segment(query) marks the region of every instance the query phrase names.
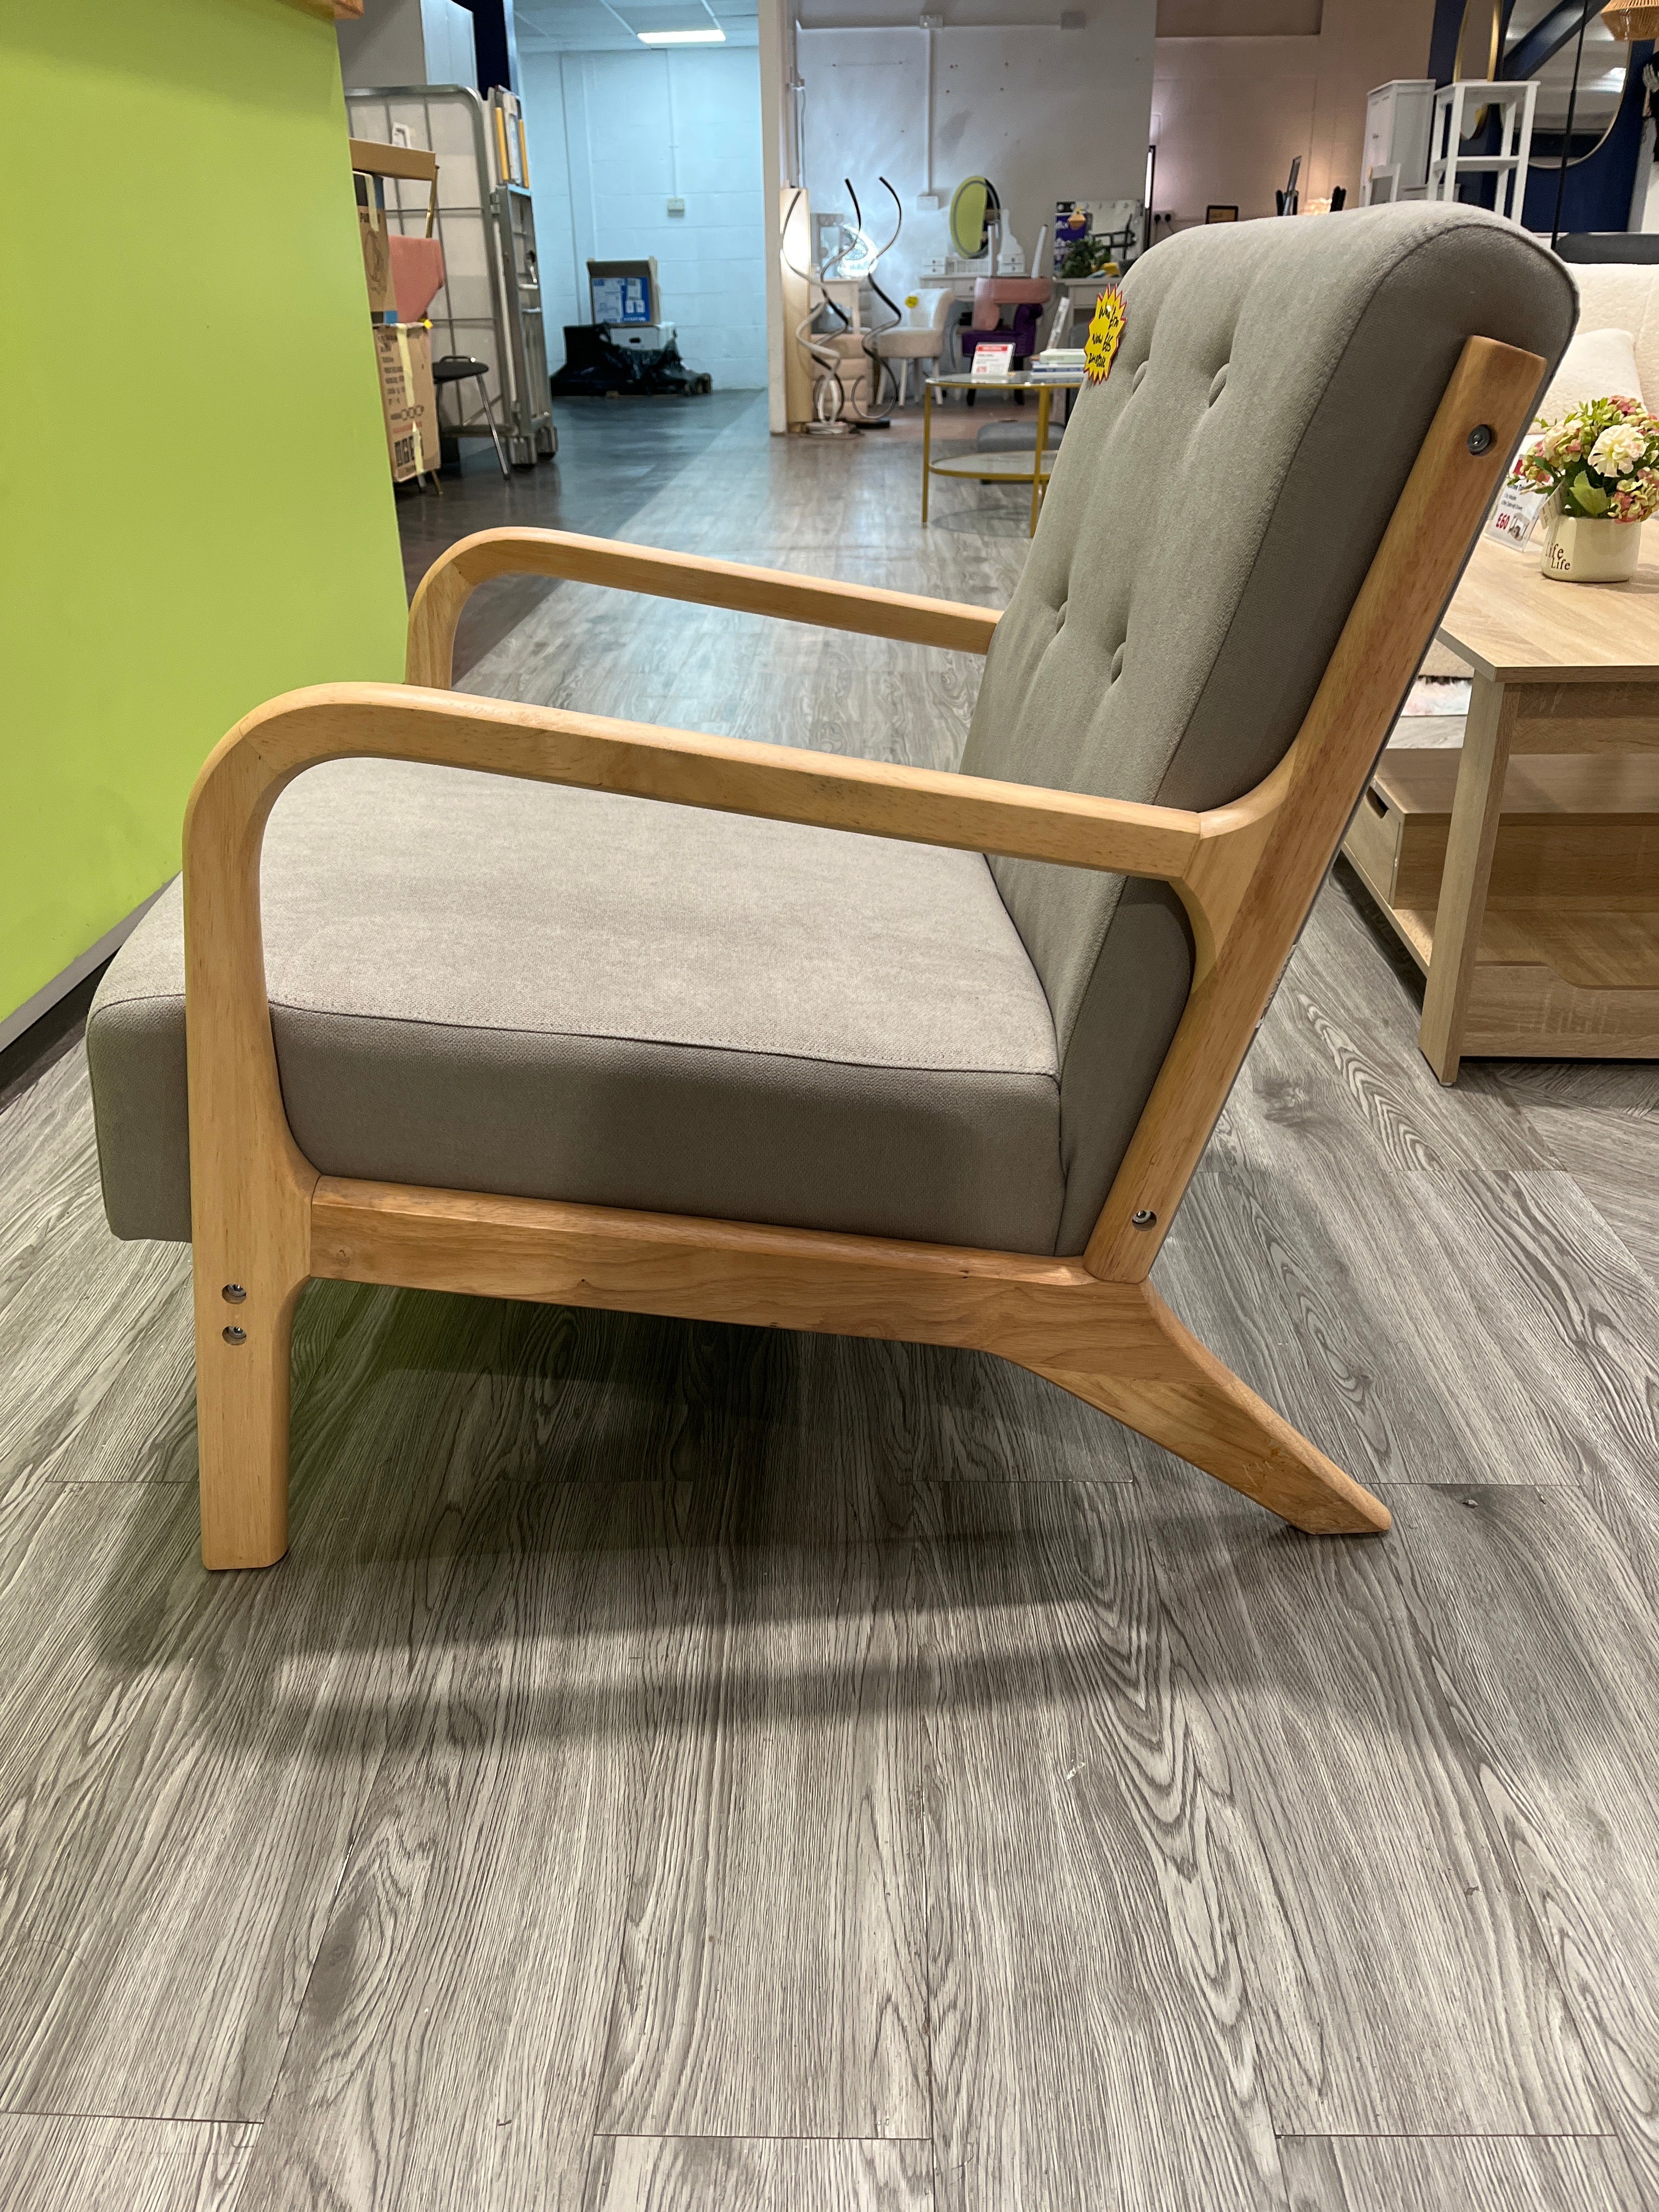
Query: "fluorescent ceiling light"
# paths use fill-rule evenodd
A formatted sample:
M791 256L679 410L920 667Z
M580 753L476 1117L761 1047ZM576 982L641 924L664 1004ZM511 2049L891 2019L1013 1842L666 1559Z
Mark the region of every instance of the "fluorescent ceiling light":
M635 35L641 43L655 46L721 43L725 42L726 35L722 28L716 24L700 28L655 31L636 31Z

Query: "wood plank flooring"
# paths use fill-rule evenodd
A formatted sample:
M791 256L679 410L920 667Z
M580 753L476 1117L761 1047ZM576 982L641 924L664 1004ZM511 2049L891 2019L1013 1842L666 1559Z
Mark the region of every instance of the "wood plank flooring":
M186 1255L111 1241L102 1225L82 1053L68 1050L0 1108L0 2204L19 2212L1659 2212L1659 1069L1475 1063L1444 1093L1415 1051L1421 985L1343 871L1325 890L1158 1269L1164 1293L1255 1384L1393 1504L1384 1541L1306 1540L1030 1376L965 1354L317 1284L295 1327L295 1549L270 1575L209 1578L196 1564ZM475 664L471 689L937 765L955 760L978 678L968 659L560 586ZM1005 599L1026 550L1018 495L954 484L924 534L912 443L769 441L757 405L661 468L620 535L969 599Z

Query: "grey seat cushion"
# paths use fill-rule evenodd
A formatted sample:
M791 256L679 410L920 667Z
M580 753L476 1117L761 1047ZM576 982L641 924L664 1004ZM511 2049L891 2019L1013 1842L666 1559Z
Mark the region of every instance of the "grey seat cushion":
M1191 809L1240 797L1274 766L1295 736L1466 339L1479 333L1559 361L1573 327L1577 295L1563 265L1518 228L1470 207L1421 204L1195 229L1161 243L1125 277L1126 331L1108 380L1082 393L1068 425L1030 556L992 646L963 768L981 775ZM1082 1248L1132 1132L1190 986L1190 938L1173 893L1038 863L997 860L993 870L1048 993L1060 1045L1062 1149L1068 1186L1058 1249ZM1141 1048L1125 1053L1125 1019L1137 1025Z
M355 761L313 770L283 794L267 830L262 882L267 974L285 1106L301 1150L330 1174L1039 1252L1053 1251L1061 1206L1057 1048L1044 994L982 859L962 854L418 766ZM181 904L176 884L139 926L100 986L87 1031L106 1209L118 1236L187 1239L190 1231Z

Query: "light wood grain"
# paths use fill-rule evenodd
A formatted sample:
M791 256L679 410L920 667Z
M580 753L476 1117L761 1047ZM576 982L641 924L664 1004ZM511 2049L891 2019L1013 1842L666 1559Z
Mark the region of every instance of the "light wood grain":
M598 2142L583 2212L707 2212L716 2205L724 2212L932 2212L932 2147L925 2142L821 2142L611 2137Z
M1593 2137L1289 2137L1282 2146L1291 2212L1642 2212L1642 2203L1615 2142Z
M641 1807L595 2126L601 2136L925 2138L930 2122L924 1955L926 1902L918 1811L922 1780L909 1547L774 1539L761 1551L711 1544L721 1533L708 1511L688 1507L680 1524L690 1554L675 1596L683 1615L674 1632L720 1657L677 1716Z
M1646 907L1629 914L1600 902L1581 912L1564 904L1504 901L1487 903L1459 1035L1459 1054L1498 1059L1624 1058L1645 1060L1659 1056L1659 914ZM1421 969L1429 970L1436 939L1436 916L1419 908L1391 908L1390 920Z
M27 1496L40 1520L7 1546L0 1616L0 1787L12 1809L0 1917L0 2109L240 2120L260 2117L269 2102L325 1924L351 1835L377 1766L421 1547L407 1532L430 1507L417 1484L412 1496L396 1407L374 1383L379 1334L362 1295L329 1288L313 1293L337 1397L328 1421L296 1427L296 1521L309 1537L309 1558L277 1578L207 1578L193 1558L194 1500L177 1488L136 1484L38 1485Z
M1275 2129L1289 2134L1599 2133L1603 2124L1590 2064L1567 2013L1550 1940L1534 1923L1484 1790L1481 1767L1418 1632L1393 1546L1302 1547L1283 1541L1211 1484L1200 1484L1141 1445L1146 1542L1186 1686L1227 1746L1228 1787L1262 1867L1246 1869L1252 1901L1270 1897L1273 1911L1236 1920L1241 1981L1256 1997L1255 2042ZM1287 1798L1279 1778L1295 1767L1304 1785Z
M1425 1036L1431 1010L1444 1040L1438 1064L1460 1069L1462 1053L1521 1057L1590 1054L1647 1058L1659 1052L1659 782L1648 757L1605 753L1511 759L1504 777L1501 813L1493 805L1497 760L1490 716L1495 694L1489 686L1473 725L1474 790L1464 793L1462 751L1389 749L1345 840L1345 851L1431 985L1425 995ZM1513 742L1528 693L1510 686L1498 712ZM1466 813L1455 884L1447 865L1458 793ZM1477 831L1492 840L1484 902L1478 891L1480 851ZM1452 942L1443 968L1441 911L1449 901ZM1447 968L1457 957L1465 969L1460 992L1454 993Z
M1297 1431L1170 1316L1170 1334L1178 1336L1188 1361L1187 1370L1173 1380L1155 1379L1146 1370L1125 1376L1121 1363L1102 1360L1092 1373L1045 1361L1037 1370L1110 1414L1125 1426L1176 1453L1309 1534L1352 1534L1386 1531L1391 1523L1388 1509Z
M1642 682L1559 684L1547 675L1535 674L1532 680L1514 679L1521 695L1512 750L1517 754L1640 754L1659 747L1659 698L1651 666Z
M255 750L229 739L218 747L195 784L185 817L184 886L195 1352L203 1559L212 1567L271 1565L287 1548L290 1351L294 1309L309 1272L309 1203L317 1173L301 1153L286 1121L271 1036L258 907L259 860L264 823L281 787Z
M548 1201L490 1198L323 1178L315 1206L313 1264L319 1275L682 1315L696 1318L975 1346L995 1337L1006 1356L1028 1363L1049 1355L1083 1364L1116 1353L1137 1376L1176 1378L1185 1373L1185 1350L1172 1339L1163 1304L1146 1286L1104 1284L1073 1261L629 1212Z
M417 2212L516 2212L535 2201L495 2120L545 2109L551 2203L592 2160L624 2204L800 2203L913 2170L906 2145L607 2148L587 2136L611 2002L549 2026L538 1977L563 1992L619 1950L631 1857L590 1850L643 1801L626 1793L684 1724L805 1700L808 1731L852 1709L848 1642L831 1617L839 1552L908 1541L913 1496L944 1484L957 1503L919 1518L926 1574L907 1601L911 1701L930 1737L928 2054L949 2201L1056 2212L1074 2181L1101 2205L1230 2206L1291 2202L1304 2143L1273 2170L1266 2062L1290 2053L1336 2105L1397 2094L1409 2129L1431 2129L1459 2081L1492 2086L1489 1955L1473 1938L1493 1909L1457 1887L1467 1794L1438 1785L1443 1741L1414 1717L1425 1674L1437 1679L1506 1867L1505 1808L1553 1854L1514 1911L1554 1895L1581 1915L1590 1868L1654 1819L1629 1728L1651 1673L1628 1645L1632 1587L1659 1604L1653 1284L1634 1247L1658 1168L1659 1071L1636 1062L1474 1063L1443 1091L1416 1049L1416 971L1343 869L1321 896L1158 1267L1158 1288L1238 1370L1399 1509L1388 1547L1251 1542L1251 1515L1039 1377L970 1351L317 1283L294 1330L295 1553L276 1577L224 1579L195 1569L187 1501L143 1484L195 1472L170 1424L191 1346L180 1303L145 1291L168 1255L95 1242L96 1177L79 1061L0 1110L0 1402L33 1468L0 1490L0 1773L9 1811L3 2027L10 2100L106 2111L268 2109L295 2124L264 2170L284 2204L404 2199ZM968 657L613 594L557 592L483 664L474 681L625 720L690 714L704 728L951 766L978 677ZM1024 556L1024 521L964 486L954 527L915 526L915 452L767 440L763 416L696 458L627 534L969 600L1005 599ZM1605 2146L1419 2136L1339 2145L1357 2212L1582 2212L1618 2203ZM1191 1649L1151 1588L1149 1518L1175 1486L1212 1497L1231 1528L1196 1548L1172 1527L1160 1540L1171 1593L1206 1632ZM1646 1925L1609 1972L1590 1945L1561 2002L1620 2031ZM769 1759L761 1800L732 1806L738 1843L812 1801L815 1779ZM819 1915L772 1929L778 1985L821 1973L829 1937ZM1382 1550L1400 1565L1417 1651L1370 1597ZM125 2212L129 2161L64 2153L77 2208L106 2164ZM1498 1480L1551 1493L1493 1515L1455 1502ZM1622 1562L1551 1517L1582 1492ZM1463 1937L1407 1988L1410 1960L1444 1913ZM781 2051L729 2094L776 2099L798 2055ZM1617 2054L1583 2032L1600 2129L1619 2118L1600 2085ZM374 1728L401 1749L381 1788L357 1768ZM750 1640L735 1666L714 1633L740 1598ZM1415 1511L1421 1478L1454 1484L1444 1514ZM682 1502L641 1511L613 1494L632 1482ZM1616 1907L1641 1867L1632 1852L1595 1911ZM606 1493L603 1512L552 1494L579 1485ZM951 1604L933 1607L938 1527ZM164 1559L147 1516L173 1511ZM777 1644L765 1621L775 1545Z
M1659 904L1659 761L1639 754L1512 757L1507 769L1489 882L1489 901L1497 903L1519 899L1585 902L1635 897ZM1462 750L1391 747L1385 752L1343 847L1382 904L1432 909L1440 889Z
M1659 1620L1620 1530L1604 1525L1589 1500L1577 1492L1517 1487L1413 1492L1405 1510L1421 1534L1413 1547L1417 1626L1460 1707L1460 1728L1480 1761L1483 1787L1538 1928L1549 1943L1570 2014L1594 2069L1600 2102L1646 2191L1659 2190L1659 1935L1650 1902L1659 1851L1659 1692L1652 1665Z
M1159 1608L1136 1506L1116 1490L1053 1485L944 1485L918 1498L921 1580L933 1650L928 1818L936 2195L941 2212L1001 2212L1009 2206L1084 2212L1108 2204L1169 2212L1208 2204L1281 2209L1284 2200L1263 2077L1262 1990L1243 1972L1241 1917L1258 1904L1249 1869L1260 1856L1236 1825L1224 1763L1209 1752L1214 1729Z
M1455 1082L1459 1070L1463 1029L1480 945L1516 706L1515 699L1500 686L1477 675L1474 684L1437 902L1419 1042L1425 1058L1443 1085Z
M1085 1251L1086 1264L1100 1273L1133 1280L1146 1274L1280 974L1289 950L1335 853L1399 702L1408 687L1536 392L1544 365L1538 358L1477 337L1467 343L1296 740L1289 788L1231 923L1225 958L1198 981ZM1470 428L1484 422L1497 432L1493 447L1478 457L1468 450ZM1135 1225L1137 1213L1153 1216L1150 1231Z
M1496 465L1469 448L1469 424L1490 422L1504 451L1542 367L1534 356L1473 338L1463 353L1301 733L1280 769L1236 806L1199 816L663 731L383 687L325 687L277 701L244 720L209 759L191 797L185 842L196 1326L204 1559L219 1566L270 1564L285 1547L288 1336L295 1297L311 1267L309 1204L317 1178L287 1130L264 995L257 880L264 823L282 787L308 766L347 754L417 759L1174 880L1193 915L1199 962L1187 1013L1085 1256L1093 1274L1143 1281L1374 757L1389 709L1420 658L1430 617L1456 572ZM1224 1464L1259 1498L1310 1529L1386 1526L1386 1515L1242 1389L1218 1418L1218 1375L1207 1374L1156 1403L1158 1434L1176 1449ZM733 594L757 611L803 611L769 572L716 573L707 562L555 538L544 556L612 580L654 579L691 598ZM428 606L411 616L412 666L446 669L463 586L531 558L524 533L485 533L443 556ZM882 605L882 627L960 643L959 611L926 615ZM1120 1360L1114 1346L1083 1368L1051 1352L1041 1370L1067 1383ZM883 1323L887 1334L929 1336L900 1317ZM842 586L820 590L844 607Z
M1159 1277L1170 1297L1217 1353L1368 1486L1464 1480L1559 1485L1590 1478L1638 1482L1659 1457L1659 1433L1644 1409L1659 1376L1645 1314L1609 1280L1617 1256L1571 1180L1558 1171L1384 1167L1352 1115L1328 1085L1317 1103L1287 1110L1286 1097L1310 1087L1306 1056L1280 1053L1266 1034L1241 1097L1194 1182L1191 1224ZM1248 1280L1261 1285L1260 1301L1241 1301L1227 1286Z
M1015 1360L1192 1461L1310 1534L1386 1530L1387 1510L1209 1355L1146 1285L1105 1283L1076 1263L574 1206L547 1201L490 1199L324 1178L313 1209L313 1270L346 1279L404 1283L732 1321L973 1346Z
M1536 554L1509 548L1483 535L1439 626L1439 637L1487 680L1603 684L1648 679L1659 662L1659 564L1644 542L1644 557L1634 577L1626 584L1595 586L1565 585L1543 575Z
M1641 755L1606 754L1596 756L1534 756L1510 758L1504 781L1503 809L1507 818L1612 817L1659 815L1659 763ZM1450 815L1457 781L1458 749L1421 749L1393 744L1385 750L1372 781L1382 798L1409 815Z
M178 1246L115 1243L103 1221L84 1054L77 1049L48 1069L30 1095L28 1112L0 1119L0 1486L27 1475L72 1480L195 1481L193 1369L188 1338L190 1255Z
M1328 1123L1352 1132L1344 1172L1386 1187L1426 1168L1551 1168L1556 1160L1496 1071L1480 1066L1468 1070L1457 1093L1448 1093L1435 1081L1416 1044L1422 1000L1419 968L1358 878L1338 866L1335 892L1322 894L1231 1103L1250 1103L1237 1119L1252 1129L1265 1121L1316 1144Z
M422 148L361 140L354 137L349 142L350 165L354 171L420 181L435 182L438 164L433 153ZM362 14L361 5L352 11Z
M539 574L823 626L981 653L988 651L999 615L995 609L944 602L900 592L565 532L504 529L478 533L449 548L424 578L411 605L406 675L410 683L443 689L451 683L454 627L467 597L482 582L503 574Z
M672 1639L672 1576L635 1571L650 1557L665 1493L642 1484L491 1485L463 1490L427 1577L421 1642L373 1792L363 1807L237 2212L283 2212L296 2201L357 2212L427 2212L452 2206L578 2212L642 1780L654 1739L642 1663L647 1635ZM704 1646L690 1633L672 1647L676 1662L695 1675Z
M254 2130L186 2121L0 2114L0 2199L10 2212L232 2212Z
M1659 1284L1659 1068L1505 1069L1504 1084L1510 1096L1525 1101L1526 1115L1554 1159L1569 1173L1652 1284ZM1528 1074L1547 1077L1624 1078L1634 1088L1625 1098L1583 1097L1526 1081Z

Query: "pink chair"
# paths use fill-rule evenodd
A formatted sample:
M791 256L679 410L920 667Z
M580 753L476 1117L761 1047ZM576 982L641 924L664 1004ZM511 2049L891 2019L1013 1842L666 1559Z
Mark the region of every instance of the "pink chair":
M394 234L390 235L391 264L396 294L398 321L407 325L422 320L430 302L445 281L445 265L441 244L437 239Z
M963 332L961 342L964 361L969 362L978 343L1012 338L1015 363L1026 359L1036 349L1036 329L1041 313L1052 296L1054 287L1048 280L1031 278L989 277L975 280L973 326Z

